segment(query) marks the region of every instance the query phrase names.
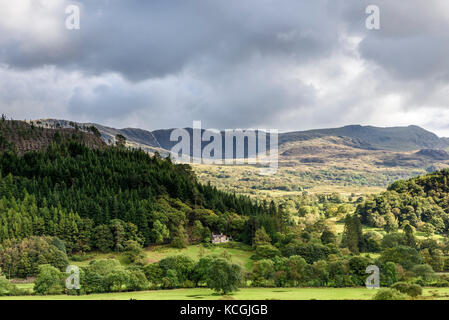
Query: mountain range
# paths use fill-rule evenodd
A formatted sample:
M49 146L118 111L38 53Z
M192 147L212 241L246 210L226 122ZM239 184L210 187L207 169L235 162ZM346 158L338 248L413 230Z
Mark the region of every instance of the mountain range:
M449 149L449 138L440 138L435 134L418 126L412 125L404 127L381 127L354 125L350 125L339 128L318 129L303 131L297 131L282 133L279 134L279 146L289 143L306 141L321 138L334 137L343 138L342 143L346 145L361 149L372 150L409 151L424 149L431 149L444 150ZM129 145L139 147L148 151L168 151L178 142L170 141L170 134L175 129L163 129L151 131L135 128L128 128L120 129L109 127L95 123L79 123L67 120L45 119L32 121L35 124L46 127L54 127L69 128L94 126L99 130L104 141L108 143L114 142L117 135L120 134L126 138ZM188 132L192 132L192 128L186 128Z
M246 194L259 195L262 189L271 194L273 190L292 191L308 190L317 188L319 192L343 188L357 191L364 187L376 192L398 179L406 179L437 170L449 167L449 139L439 137L435 134L415 125L400 127L381 127L354 125L349 125L344 127L279 133L279 169L276 175L269 177L259 176L257 166L247 164L238 166L212 165L193 165L201 181L205 183L209 182L221 188ZM66 120L43 119L32 121L34 125L49 128L89 128L93 126L98 129L98 135L108 144L115 143L117 135L124 135L128 147L140 148L152 154L157 152L165 158L176 142L170 140L170 135L173 129L165 129L150 131L133 128L118 129L94 123L78 123ZM191 133L193 129L185 128ZM208 143L203 141L203 146Z

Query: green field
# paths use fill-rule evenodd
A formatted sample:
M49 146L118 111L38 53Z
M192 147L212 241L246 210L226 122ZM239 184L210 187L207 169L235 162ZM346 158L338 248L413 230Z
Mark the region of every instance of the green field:
M249 258L254 254L251 247L240 243L237 243L238 248L229 248L230 245L222 244L212 245L207 248L200 245L191 245L184 249L179 249L164 245L165 246L152 246L145 249L146 261L148 263L155 263L169 256L180 255L185 255L197 261L201 256L214 255L223 255L226 251L232 262L240 265L249 271L252 267L254 261ZM94 253L93 257L85 261L78 262L76 261L71 261L71 264L82 266L86 266L91 261L101 259L114 258L124 263L124 259L120 254L110 253Z
M214 294L211 290L204 288L195 288L193 289L183 289L131 292L100 294L96 294L81 296L69 296L65 295L53 296L34 296L12 297L0 297L0 300L127 300L131 299L142 300L217 300L221 299L232 300L370 300L377 290L369 290L365 288L245 288L229 296L223 296ZM421 299L436 299L449 300L449 288L425 288Z

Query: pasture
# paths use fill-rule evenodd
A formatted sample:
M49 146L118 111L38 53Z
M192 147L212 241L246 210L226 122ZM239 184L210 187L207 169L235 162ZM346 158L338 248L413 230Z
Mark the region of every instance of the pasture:
M80 296L69 296L65 295L49 296L0 297L0 300L127 300L131 299L142 300L370 300L377 291L364 288L244 288L228 296L215 295L212 290L205 288L195 288L191 289L156 290L149 291L96 294ZM423 296L417 299L432 300L449 300L449 288L424 288Z

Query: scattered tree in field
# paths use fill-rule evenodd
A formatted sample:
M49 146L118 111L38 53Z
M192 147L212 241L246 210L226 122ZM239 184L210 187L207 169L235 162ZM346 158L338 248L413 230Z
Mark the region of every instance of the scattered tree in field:
M231 263L221 258L215 258L211 263L208 273L207 279L207 283L208 287L217 292L224 294L228 294L232 292L237 290L241 284L242 280L242 270L240 266Z
M207 283L208 279L210 273L209 270L211 267L213 260L213 258L209 256L205 256L207 257L201 257L197 263L194 268L192 281L193 280L196 286L197 286L202 283Z

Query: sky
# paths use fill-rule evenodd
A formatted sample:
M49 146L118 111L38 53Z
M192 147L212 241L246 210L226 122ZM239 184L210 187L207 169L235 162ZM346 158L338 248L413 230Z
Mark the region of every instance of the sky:
M411 0L403 1L381 0L263 0L93 0L77 1L55 0L0 0L0 112L16 119L54 118L85 122L94 122L119 128L136 127L150 130L191 126L194 120L202 121L203 128L259 128L286 131L333 127L354 124L385 126L419 125L441 136L449 136L449 0ZM80 8L80 29L66 29L66 7L73 4ZM367 5L377 5L380 11L380 30L371 30L366 27Z

